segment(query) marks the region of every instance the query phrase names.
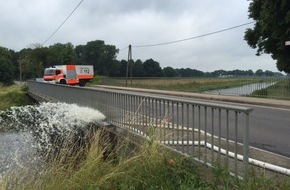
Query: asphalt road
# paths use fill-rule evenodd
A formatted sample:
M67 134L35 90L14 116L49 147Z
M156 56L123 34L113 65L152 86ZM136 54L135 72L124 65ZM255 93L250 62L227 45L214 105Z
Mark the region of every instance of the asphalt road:
M249 142L250 146L251 146L285 156L290 158L290 109L272 107L270 106L262 106L250 104L236 103L228 102L228 104L242 106L250 107L254 109L250 116L250 129ZM217 103L224 103L224 101L211 101ZM209 100L206 101L209 102Z
M251 113L250 120L250 145L259 148L285 156L290 157L290 110L288 109L275 108L269 107L251 106L255 110Z
M290 109L270 107L268 106L260 106L251 104L247 104L237 103L228 102L227 104L250 107L254 109L250 115L250 119L249 144L254 147L265 150L285 156L290 158ZM225 101L213 101L211 102L225 104ZM210 102L210 100L206 100L206 102ZM196 101L197 99L193 99Z

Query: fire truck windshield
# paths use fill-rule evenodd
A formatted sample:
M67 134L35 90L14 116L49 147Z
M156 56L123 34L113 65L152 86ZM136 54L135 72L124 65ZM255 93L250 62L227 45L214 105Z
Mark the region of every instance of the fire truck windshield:
M54 69L45 69L44 74L46 76L53 76L54 74Z

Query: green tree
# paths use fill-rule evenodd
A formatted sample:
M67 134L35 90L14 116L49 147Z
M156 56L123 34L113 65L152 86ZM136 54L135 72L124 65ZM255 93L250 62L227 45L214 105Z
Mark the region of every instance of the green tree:
M175 77L177 74L176 70L171 67L168 66L168 67L163 68L163 71L164 77Z
M248 70L247 73L248 76L253 76L254 74L255 73L251 70Z
M47 62L49 54L49 52L48 48L40 47L36 47L35 49L27 48L29 49L24 49L20 51L19 59L19 63L21 64L23 76L24 80L38 77L42 77L44 68L48 66L48 62Z
M257 76L262 76L264 74L263 70L259 69L255 72L256 77Z
M38 77L42 77L44 68L50 67L55 65L74 64L75 64L75 54L74 47L71 43L63 44L58 43L48 47L44 47L43 48L41 44L32 44L28 47L30 48L22 49L18 54L19 58L17 62L19 62L16 64L21 64L22 71L22 75L24 80L33 78Z
M214 77L216 77L228 75L228 72L224 70L216 70L210 74Z
M8 49L4 47L1 47L0 45L0 57L2 58L11 59L11 55Z
M145 75L142 61L139 59L137 60L135 60L137 61L133 63L133 74L132 72L133 77L144 77Z
M96 41L92 41L87 43L86 45L82 45L76 46L75 50L78 64L84 64L93 65L94 67L95 73L102 75L112 75L116 72L113 70L117 67L114 66L116 58L116 54L118 53L118 49L116 49L116 47L112 45L107 45L103 42L105 41L97 40Z
M247 42L249 46L257 50L257 55L261 55L263 53L271 54L273 59L277 60L276 64L279 71L284 71L290 74L290 47L285 46L285 42L290 40L290 0L252 0L249 6L248 13L249 11L249 17L256 21L256 22L253 28L249 28L246 30L244 38Z
M2 47L0 45L0 83L3 83L4 85L8 85L13 83L14 77L14 72L17 66L17 62L16 53L12 50L6 49L8 48Z
M48 60L48 64L47 66L59 65L76 64L76 53L74 47L71 43L61 44L62 43L57 43L49 47L49 52L47 52Z
M195 69L185 68L187 69L182 68L178 70L178 75L181 77L200 77L204 75L205 74L201 71Z
M120 61L114 60L113 59L111 66L109 76L113 77L121 75L120 74L120 70L121 66L119 62Z
M148 59L150 60L146 60L143 64L143 66L146 78L147 77L162 77L163 75L162 68L161 70L160 64L152 59Z
M14 76L14 71L12 63L9 59L2 57L0 57L0 83L4 83L2 84L7 85L13 84L14 77L13 74Z
M276 74L274 72L267 70L264 72L265 76L274 76Z
M118 75L116 76L122 77L126 77L127 65L127 61L125 60L121 60L120 62L119 60L120 69L119 67L120 70Z

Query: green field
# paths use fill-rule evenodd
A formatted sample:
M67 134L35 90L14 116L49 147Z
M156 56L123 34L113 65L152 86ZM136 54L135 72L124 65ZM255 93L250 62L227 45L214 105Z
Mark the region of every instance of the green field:
M252 95L253 96L263 97L268 98L285 99L290 100L290 79L288 80L278 80L278 82L272 86L269 87L265 89L255 91Z
M253 78L133 78L132 80L128 79L127 84L128 87L143 88L155 89L166 90L178 91L189 92L200 92L218 89L222 89L240 86L248 84L260 82L261 79ZM126 86L126 80L123 78L106 78L106 77L98 81L98 85L99 84L118 86Z
M191 92L200 93L213 90L225 89L229 88L238 87L245 85L256 83L276 83L276 84L265 89L255 91L251 96L258 97L266 98L285 99L290 99L290 78L269 78L265 77L257 78L134 78L126 80L125 78L113 78L103 77L97 76L94 80L89 83L89 85L100 85L123 86L138 88L154 89L175 91L184 92Z

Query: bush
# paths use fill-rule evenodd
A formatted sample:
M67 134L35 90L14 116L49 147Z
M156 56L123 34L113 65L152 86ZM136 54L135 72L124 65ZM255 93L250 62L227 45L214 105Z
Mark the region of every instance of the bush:
M5 85L9 85L13 84L14 76L13 78L14 72L13 66L11 62L11 61L7 60L9 59L0 58L0 83L3 83Z

